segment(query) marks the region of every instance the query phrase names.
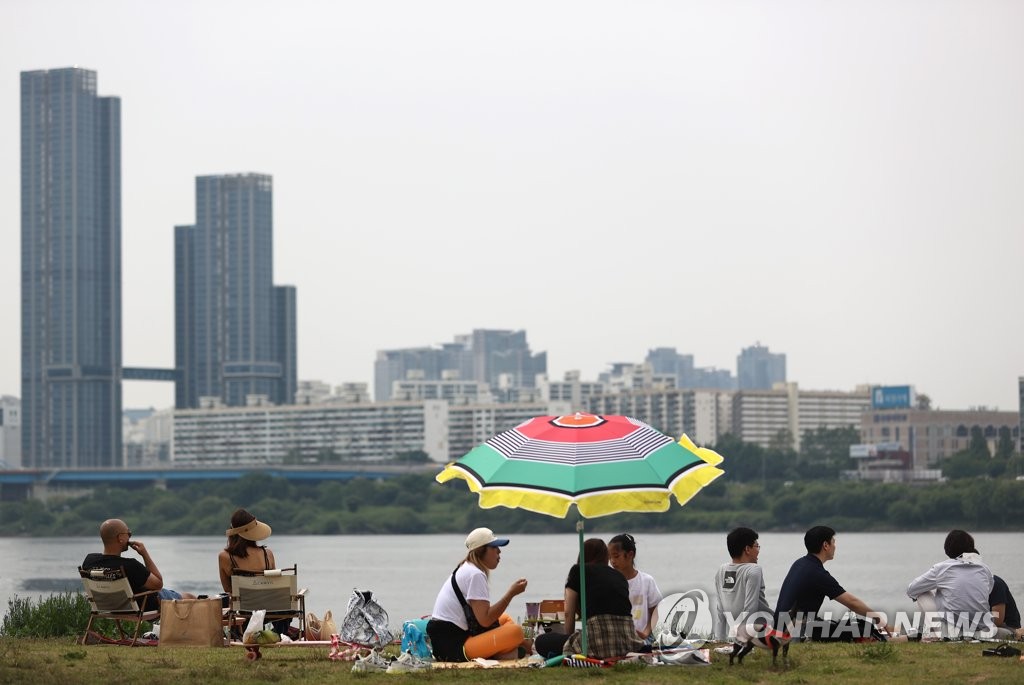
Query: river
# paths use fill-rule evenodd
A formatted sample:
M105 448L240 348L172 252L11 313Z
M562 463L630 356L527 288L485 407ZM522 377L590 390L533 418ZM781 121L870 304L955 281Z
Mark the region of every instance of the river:
M314 536L275 535L267 541L280 565L298 564L299 586L308 588L307 609L321 615L327 608L340 618L353 589L372 590L396 626L406 619L430 614L436 593L462 556L464 535ZM838 532L836 558L825 566L846 589L866 601L872 608L889 612L914 608L904 591L909 582L943 557L944 532L846 533ZM11 596L36 597L64 590L81 590L76 568L87 553L101 549L98 538L1 538L0 597L5 614ZM577 553L578 539L572 534L510 536L511 544L503 549L500 566L491 574L492 596L500 595L518 577L528 578L528 590L510 606L509 613L517 618L525 613L525 602L561 597L566 573ZM699 588L712 593L712 581L717 567L728 560L724 534L642 534L637 534L637 566L654 576L664 594ZM202 595L220 593L216 558L225 541L223 537L147 536L139 534L162 572L167 587ZM987 564L1006 581L1020 605L1024 598L1024 538L1020 533L976 533L974 539ZM773 607L789 565L804 552L801 533L766 533L761 536L760 564L764 567L769 602ZM828 601L822 609L839 614L846 609ZM619 531L596 530L591 535L608 539Z

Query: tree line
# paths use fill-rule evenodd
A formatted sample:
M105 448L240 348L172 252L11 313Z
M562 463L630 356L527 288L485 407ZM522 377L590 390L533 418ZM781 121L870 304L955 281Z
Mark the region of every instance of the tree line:
M208 481L173 489L99 487L90 495L61 500L0 502L0 536L96 536L100 521L113 517L125 519L139 535L199 535L222 536L236 507L245 507L273 526L275 534L407 534L462 533L482 525L508 533L572 533L575 528L574 513L564 520L517 509L479 509L478 499L461 480L438 485L430 474L410 474L383 480L354 479L346 482L298 483L256 472L229 483ZM869 483L854 481L779 479L770 473L762 480L758 463L749 466L757 477L745 480L732 474L738 458L723 464L728 472L681 507L673 503L667 512L608 516L600 520L601 528L653 532L723 532L741 524L761 530L802 530L819 522L848 531L895 530L935 530L961 527L978 530L1019 530L1024 516L1024 481L1007 478L964 478L926 485Z

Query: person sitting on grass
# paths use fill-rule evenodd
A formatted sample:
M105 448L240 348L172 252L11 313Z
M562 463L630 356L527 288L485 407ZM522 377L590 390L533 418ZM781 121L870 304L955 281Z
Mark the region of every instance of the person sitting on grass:
M623 656L629 652L638 652L645 648L637 633L633 622L628 583L623 575L608 564L608 547L599 537L584 541L583 560L585 567L587 630L587 657L602 659ZM539 655L547 659L560 653L567 656L583 652L581 632L574 629L581 604L580 566L578 562L570 568L564 590L566 627L560 632L553 631L537 636L534 647Z
M964 530L954 529L949 532L943 544L947 559L934 565L908 585L907 594L927 614L941 614L945 635L938 635L931 631L927 631L926 639L973 636L975 632L990 634L996 632L989 615L990 607L989 597L993 590L993 574L976 549L973 537Z
M756 618L760 613L766 621L770 616L771 609L766 599L762 568L758 564L760 546L757 532L747 527L737 527L727 535L726 544L732 562L720 566L715 578L716 608L714 620L714 638L725 641L735 637L741 642L748 641L750 636L746 626L748 618ZM731 635L733 625L736 629L735 635Z
M993 589L989 597L989 603L993 616L993 622L997 629L995 637L1000 640L1014 640L1019 641L1024 640L1024 630L1021 626L1021 617L1014 598L1004 580L997 575L993 575Z
M844 589L824 567L825 562L833 560L836 549L835 530L826 526L814 526L805 533L804 541L807 554L793 563L781 587L775 613L775 629L795 636L800 635L810 640L851 642L875 639L885 640L885 635L875 629L875 621L881 631L891 632L884 623L884 614L874 611L860 599ZM826 596L840 603L856 614L851 620L841 622L822 619L816 615Z
M609 561L611 566L622 574L627 579L634 623L638 636L648 644L652 643L652 630L657 621L657 606L663 597L654 578L648 573L638 570L635 563L636 551L635 539L629 534L620 534L612 538L608 543Z
M508 539L497 538L489 528L476 528L468 535L465 542L467 555L440 587L427 628L434 657L439 661L462 662L477 658L516 659L519 648L528 649L533 643L524 639L522 628L505 612L513 598L527 590L526 578L518 578L496 602L490 602L489 574L500 562L501 548L509 543Z

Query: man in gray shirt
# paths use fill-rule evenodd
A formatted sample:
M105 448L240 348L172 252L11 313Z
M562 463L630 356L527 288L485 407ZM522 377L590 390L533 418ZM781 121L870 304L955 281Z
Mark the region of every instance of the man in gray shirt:
M748 618L761 612L762 617L770 620L771 611L765 596L765 585L761 567L757 564L759 553L758 533L750 528L740 527L731 531L727 537L727 547L732 561L721 566L717 572L715 580L716 604L714 631L717 640L730 640L734 631L741 641L749 641L749 636L745 626Z

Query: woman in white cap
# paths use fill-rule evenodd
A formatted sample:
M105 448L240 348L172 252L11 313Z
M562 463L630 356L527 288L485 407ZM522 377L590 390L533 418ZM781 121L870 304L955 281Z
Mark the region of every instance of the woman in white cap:
M267 547L256 543L270 537L272 530L270 526L260 521L247 510L240 508L233 513L231 519L231 528L225 531L228 539L226 547L219 553L218 562L220 579L225 593L230 593L232 573L260 571L277 568L273 552ZM290 623L290 618L273 622L275 632L282 634L286 632Z
M467 661L478 658L515 659L519 647L527 647L522 630L505 612L512 599L526 590L527 582L525 578L516 579L500 599L492 604L489 593L489 572L499 565L501 550L509 541L495 536L489 528L476 528L466 538L467 557L443 583L438 594L427 629L435 659L442 661Z

